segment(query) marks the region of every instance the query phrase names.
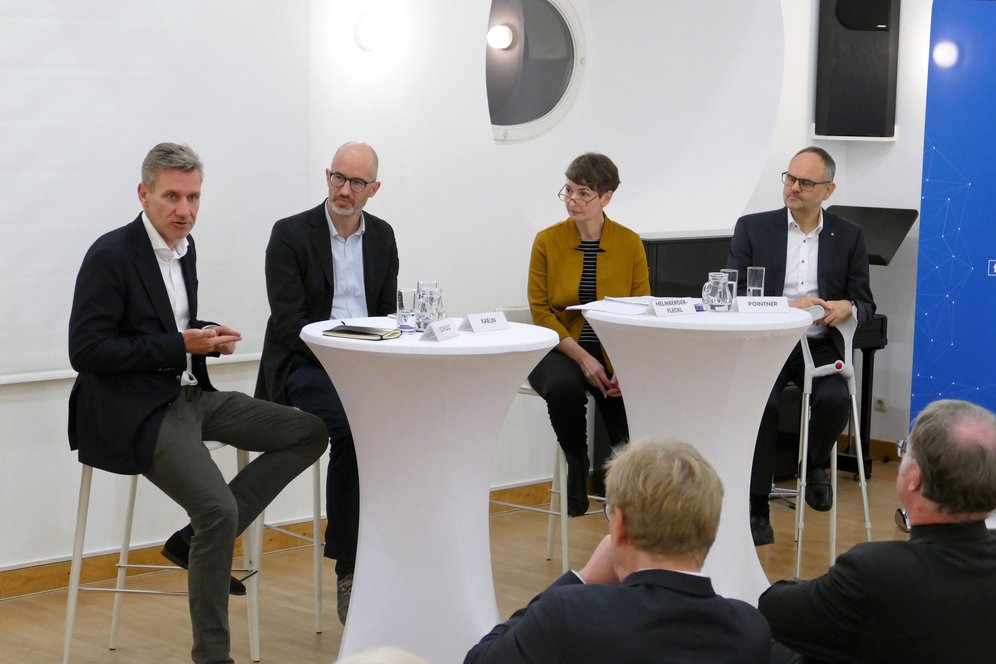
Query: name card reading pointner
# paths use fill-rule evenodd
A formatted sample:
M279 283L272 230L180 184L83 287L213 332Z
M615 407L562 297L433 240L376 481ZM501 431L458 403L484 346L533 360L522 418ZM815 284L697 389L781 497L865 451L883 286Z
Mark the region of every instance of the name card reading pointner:
M745 313L782 313L790 311L791 307L789 306L787 298L782 296L774 297L746 297L740 296L735 299L735 307L738 312Z
M474 333L489 331L509 329L509 325L503 312L487 312L467 315L467 320Z
M696 311L694 304L689 298L654 298L648 307L646 313L654 315L659 317L695 313Z

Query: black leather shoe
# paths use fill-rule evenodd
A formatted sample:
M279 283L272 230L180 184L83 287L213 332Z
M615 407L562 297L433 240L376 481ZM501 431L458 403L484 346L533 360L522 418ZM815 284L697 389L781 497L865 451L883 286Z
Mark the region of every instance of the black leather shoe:
M178 566L184 569L188 569L190 546L189 542L180 531L173 533L165 543L161 551L161 555L169 561ZM229 591L231 595L242 596L246 595L246 588L244 584L234 577L230 577L230 587Z
M774 543L774 536L769 517L762 515L750 515L750 526L753 542L755 546L769 545Z
M828 511L832 508L833 500L832 489L827 471L822 468L810 468L807 474L807 483L805 491L805 499L807 504L813 509L817 511L824 512Z

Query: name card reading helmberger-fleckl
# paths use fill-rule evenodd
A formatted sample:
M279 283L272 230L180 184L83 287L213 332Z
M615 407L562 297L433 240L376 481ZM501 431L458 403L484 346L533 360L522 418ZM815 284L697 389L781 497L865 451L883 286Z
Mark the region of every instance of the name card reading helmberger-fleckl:
M472 331L476 333L490 331L509 329L509 324L503 312L494 311L496 312L490 312L471 314L467 314L467 321Z
M654 315L659 317L695 313L696 311L694 304L689 298L654 298L648 306L646 313Z
M452 319L444 319L444 320L432 322L426 328L421 336L421 341L430 341L428 340L442 341L459 336L458 323Z
M774 297L746 297L740 296L735 299L735 308L738 312L745 313L782 313L790 311L790 307L787 298L782 296Z

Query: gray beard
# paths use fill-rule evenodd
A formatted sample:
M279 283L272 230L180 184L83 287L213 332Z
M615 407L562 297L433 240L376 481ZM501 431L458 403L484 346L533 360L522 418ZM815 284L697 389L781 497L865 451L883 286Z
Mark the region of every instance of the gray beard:
M338 215L345 216L352 216L355 212L355 206L345 208L338 206L335 202L331 202L331 208L332 212Z

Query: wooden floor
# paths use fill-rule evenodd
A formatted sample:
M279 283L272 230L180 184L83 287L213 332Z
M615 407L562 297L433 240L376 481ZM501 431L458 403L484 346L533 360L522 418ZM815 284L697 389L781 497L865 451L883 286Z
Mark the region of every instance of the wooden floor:
M327 664L335 659L342 632L334 610L335 590L331 561L325 561L326 608L323 634L313 633L310 549L298 549L264 556L261 598L262 661L286 664ZM127 596L117 651L106 650L112 595L81 592L73 648L73 663L189 663L190 629L185 597ZM523 605L561 573L558 551L552 561L545 561L546 516L520 511L491 516L493 567L500 614L504 618ZM61 661L66 592L58 591L0 601L0 662L49 664ZM869 486L874 539L906 539L894 524L896 463L876 463ZM793 509L773 501L771 514L777 543L757 550L770 581L794 576ZM838 553L864 539L858 486L847 473L839 474ZM803 578L812 578L827 569L827 516L807 510ZM601 513L571 520L572 567L579 568L607 529ZM249 662L244 598L232 598L230 616L234 661ZM183 589L185 573L169 571L146 575L129 583L158 588Z

